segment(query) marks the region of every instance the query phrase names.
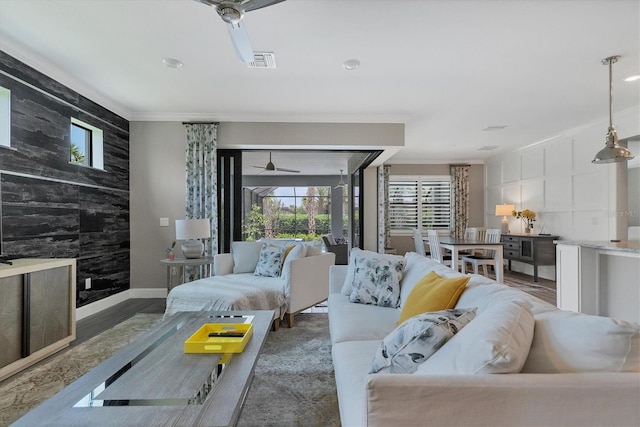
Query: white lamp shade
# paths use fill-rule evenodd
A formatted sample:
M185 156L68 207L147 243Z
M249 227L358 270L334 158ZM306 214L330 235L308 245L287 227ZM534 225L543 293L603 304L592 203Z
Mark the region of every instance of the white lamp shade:
M206 238L211 238L210 223L210 219L183 219L175 221L176 231L176 240L184 240Z
M501 205L496 205L495 211L495 215L498 216L511 216L514 209L514 205L503 204Z

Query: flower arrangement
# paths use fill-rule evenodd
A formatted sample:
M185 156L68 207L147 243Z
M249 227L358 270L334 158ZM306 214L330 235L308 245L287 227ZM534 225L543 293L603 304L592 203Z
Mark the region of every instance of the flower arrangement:
M525 226L525 231L528 233L533 228L533 224L536 220L536 212L526 209L522 211L518 211L512 210L512 216L520 219L524 222Z

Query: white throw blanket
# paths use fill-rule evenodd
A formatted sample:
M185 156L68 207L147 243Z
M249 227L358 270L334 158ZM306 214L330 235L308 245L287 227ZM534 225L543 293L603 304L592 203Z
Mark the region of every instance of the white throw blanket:
M178 312L188 311L214 310L218 311L255 310L276 310L282 319L288 306L285 296L285 281L280 278L273 278L257 276L250 274L233 274L225 276L213 276L180 285L172 289L167 297L164 319Z

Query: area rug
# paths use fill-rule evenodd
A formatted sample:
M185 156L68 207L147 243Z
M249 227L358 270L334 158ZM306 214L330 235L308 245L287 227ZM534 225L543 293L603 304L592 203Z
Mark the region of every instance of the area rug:
M126 345L133 341L143 333L161 321L163 314L155 314L139 313L104 332L76 346L70 347L19 373L0 383L0 426L7 426L44 401L55 394Z
M253 382L248 393L237 426L340 426L340 420L332 362L327 313L305 313L296 315L294 328L281 327L277 332L270 332L257 365Z
M294 328L281 328L276 332L269 333L255 371L254 379L245 401L238 426L340 426L339 413L332 363L327 314L297 314ZM0 426L7 426L117 351L121 347L136 339L139 335L161 321L162 314L138 314L133 317L83 343L65 350L7 380L0 384Z

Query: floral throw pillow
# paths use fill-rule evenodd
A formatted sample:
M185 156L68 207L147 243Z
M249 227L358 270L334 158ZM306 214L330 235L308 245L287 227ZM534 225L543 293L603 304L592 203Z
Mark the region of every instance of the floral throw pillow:
M406 262L405 257L397 256L370 256L362 255L354 257L354 274L352 284L352 289L349 298L350 302L365 304L370 304L387 307L398 308L400 292L400 281L403 275Z
M407 320L385 337L375 355L369 373L385 372L390 373L414 373L418 367L439 349L462 328L475 318L476 308L470 309L451 309L434 312L422 313Z
M264 244L261 249L258 261L254 273L255 276L276 277L280 277L283 263L285 248Z

